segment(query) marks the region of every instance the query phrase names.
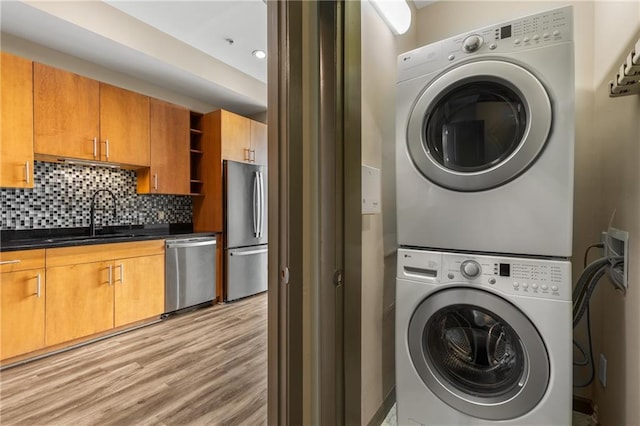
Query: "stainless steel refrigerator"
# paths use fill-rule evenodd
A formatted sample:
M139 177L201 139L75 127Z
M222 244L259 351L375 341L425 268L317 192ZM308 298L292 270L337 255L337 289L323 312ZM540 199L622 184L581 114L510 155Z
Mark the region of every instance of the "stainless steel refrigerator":
M262 292L267 290L267 260L268 256L267 233L267 193L266 166L257 165L225 160L223 164L224 202L224 216L225 296L224 301L231 301Z

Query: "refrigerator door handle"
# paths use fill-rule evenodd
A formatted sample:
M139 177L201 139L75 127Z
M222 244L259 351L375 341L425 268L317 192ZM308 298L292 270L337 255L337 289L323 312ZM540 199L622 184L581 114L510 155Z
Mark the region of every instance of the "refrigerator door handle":
M259 212L258 213L259 205L259 172L255 172L253 184L253 231L256 238L259 236L259 222L258 224L259 216L258 218Z
M230 256L248 256L258 254L267 253L269 249L261 249L257 250L251 250L247 251L233 252L229 253Z
M259 233L258 238L262 238L263 231L264 225L264 192L263 173L259 172L259 210Z

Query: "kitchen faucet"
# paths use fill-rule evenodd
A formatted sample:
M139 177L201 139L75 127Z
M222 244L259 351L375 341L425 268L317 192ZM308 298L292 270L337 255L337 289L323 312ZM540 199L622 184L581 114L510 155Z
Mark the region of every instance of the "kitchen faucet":
M90 236L95 236L95 232L96 228L95 223L95 205L96 197L100 192L104 192L108 193L111 197L113 201L113 217L115 221L117 214L116 210L117 208L117 203L116 198L113 192L107 189L99 189L93 194L91 202L90 211Z

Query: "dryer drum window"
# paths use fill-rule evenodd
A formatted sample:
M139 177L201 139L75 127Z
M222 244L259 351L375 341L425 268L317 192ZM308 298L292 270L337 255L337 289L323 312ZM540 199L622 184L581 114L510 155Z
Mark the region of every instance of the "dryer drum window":
M551 130L552 116L551 102L545 87L536 76L521 66L509 62L494 60L480 60L455 67L447 71L427 85L418 97L409 115L406 133L407 152L415 167L423 176L439 186L455 191L470 192L487 190L506 184L523 173L535 162L545 146Z
M473 417L491 420L504 420L516 418L529 412L538 405L546 392L550 381L550 364L548 351L538 331L529 318L512 303L495 294L482 290L465 287L454 287L435 292L420 302L411 317L407 336L408 350L413 365L426 387L445 403L457 410Z
M488 169L502 162L516 150L522 141L527 126L526 106L517 94L509 88L495 82L484 81L465 84L452 90L443 96L427 114L425 121L424 141L427 151L435 161L448 169L463 172L470 172Z

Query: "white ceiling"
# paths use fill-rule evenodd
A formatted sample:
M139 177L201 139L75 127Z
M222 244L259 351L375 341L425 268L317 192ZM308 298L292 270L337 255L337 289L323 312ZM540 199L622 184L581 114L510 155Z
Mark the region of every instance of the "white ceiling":
M266 110L266 60L259 60L250 54L255 49L266 50L266 6L262 0L224 1L113 1L104 2L11 1L2 0L0 4L2 34L9 34L26 40L137 78L204 102L243 114L252 114Z

